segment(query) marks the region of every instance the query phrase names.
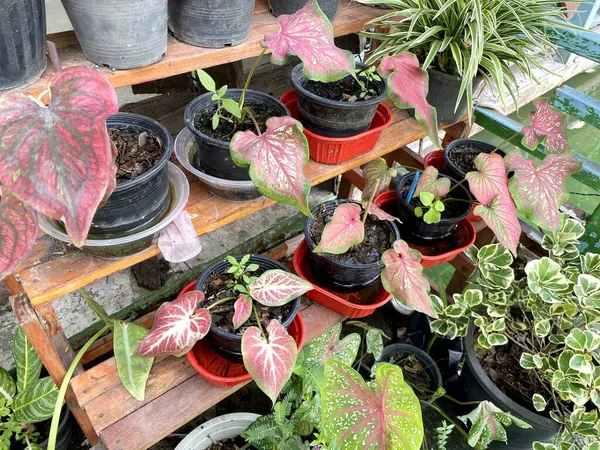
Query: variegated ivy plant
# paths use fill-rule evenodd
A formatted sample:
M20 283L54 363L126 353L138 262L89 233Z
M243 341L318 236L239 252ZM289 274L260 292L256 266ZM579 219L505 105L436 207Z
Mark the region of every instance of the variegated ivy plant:
M509 250L501 244L489 245L470 252L478 267L477 276L462 294L454 294L454 303L445 307L439 298L432 296L439 318L432 323L432 328L438 333L451 338L468 334L470 320L474 322L478 345L484 348L510 346L517 347L521 354L519 363L524 371L531 371L543 386L531 399L532 408L538 411L545 411L562 426L561 431L553 443L535 443L534 450L596 449L600 432L600 325L600 254L588 253L582 256L577 249L578 239L584 234L584 227L580 222L564 214L558 217L559 225L543 237L542 246L549 255L528 262L521 278L512 269L513 258Z

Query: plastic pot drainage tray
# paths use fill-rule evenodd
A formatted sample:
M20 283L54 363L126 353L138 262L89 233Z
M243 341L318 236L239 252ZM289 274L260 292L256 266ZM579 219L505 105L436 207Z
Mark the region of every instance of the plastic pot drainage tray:
M95 239L88 237L82 249L85 252L103 258L110 259L133 255L146 249L153 244L155 237L182 212L189 198L189 187L187 179L182 171L175 164L168 162L169 187L171 194L171 202L165 215L159 223L145 230L129 235L111 238ZM69 243L69 238L60 222L49 219L42 215L38 215L41 229L50 236L61 241Z

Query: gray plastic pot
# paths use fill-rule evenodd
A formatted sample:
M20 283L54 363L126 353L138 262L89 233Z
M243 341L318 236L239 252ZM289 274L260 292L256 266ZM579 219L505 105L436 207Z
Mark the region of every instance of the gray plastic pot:
M177 446L174 450L205 450L215 443L225 439L235 438L244 432L248 426L252 424L259 416L258 414L248 413L240 413L238 412L217 417L206 422L195 429L184 438Z
M169 28L177 39L194 46L217 48L239 45L248 39L250 33L255 0L169 0Z
M86 58L98 65L106 65L115 69L130 69L150 65L160 60L167 50L167 0L61 0L68 15Z
M46 34L45 0L12 0L8 1L2 0L0 6L0 90L8 89L31 83L38 79L46 68L45 44Z
M269 0L269 8L273 15L278 16L284 14L292 14L304 7L308 0ZM333 20L338 9L339 0L318 0L318 4L322 10L330 20Z

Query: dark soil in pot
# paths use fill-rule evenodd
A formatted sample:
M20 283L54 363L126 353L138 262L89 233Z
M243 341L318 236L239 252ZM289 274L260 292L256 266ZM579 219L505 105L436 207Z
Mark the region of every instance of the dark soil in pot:
M474 162L475 158L481 153L490 153L494 151L496 147L485 142L472 139L459 139L450 143L444 151L444 160L451 175L459 180L464 179L467 173L476 170ZM501 150L497 150L496 153L503 157L507 155Z
M206 450L239 450L247 447L243 447L247 444L245 439L240 436L236 436L238 437L225 439L214 443L209 446ZM250 449L254 449L254 447L249 447Z
M372 83L367 86L367 90L372 88L373 92L368 92L365 96L361 97L362 89L358 82L351 76L335 82L325 83L317 81L305 80L302 86L311 93L325 99L349 103L364 102L380 95L385 92L385 87L378 83Z
M439 369L432 358L422 350L409 344L396 343L385 346L379 362L387 362L395 365L401 368L403 372L404 378L413 388L417 396L428 398L429 394L436 391L442 384L442 377ZM424 391L425 393L419 392Z
M108 130L110 139L117 146L118 154L116 161L117 165L117 184L131 180L148 171L157 164L164 153L164 151L157 137L151 134L137 130L111 128Z

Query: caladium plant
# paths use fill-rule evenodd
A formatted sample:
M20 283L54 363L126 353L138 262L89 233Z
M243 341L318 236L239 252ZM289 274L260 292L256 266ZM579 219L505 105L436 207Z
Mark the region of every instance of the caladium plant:
M545 139L545 150L551 153L564 153L569 150L570 146L566 138L564 128L564 116L552 108L546 100L538 100L534 103L537 109L530 116L531 125L524 127L521 131L523 138L522 142L527 148L534 149Z

